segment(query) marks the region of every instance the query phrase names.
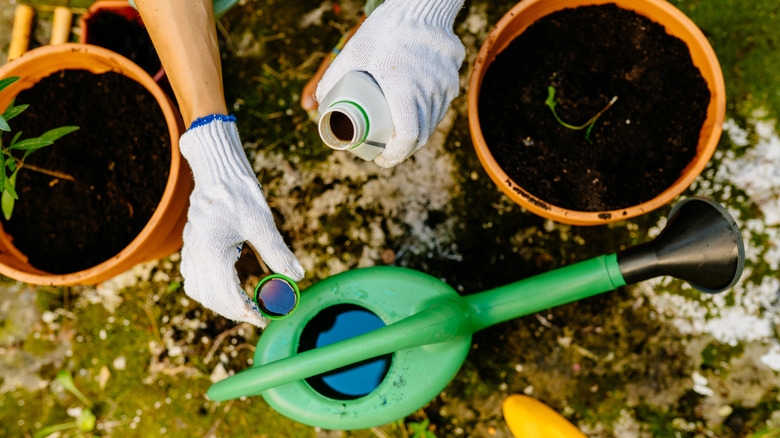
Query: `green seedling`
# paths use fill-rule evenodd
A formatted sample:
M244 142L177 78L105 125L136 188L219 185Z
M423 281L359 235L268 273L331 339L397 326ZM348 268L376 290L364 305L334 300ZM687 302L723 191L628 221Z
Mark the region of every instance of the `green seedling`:
M56 381L66 390L70 392L80 400L86 406L90 408L92 407L92 402L77 388L73 379L69 372L66 370L62 370L58 372L56 377Z
M555 110L557 104L555 100L555 95L556 91L554 86L548 86L548 96L545 103L551 110L557 121L563 126L572 130L578 130L587 129L585 134L586 140L590 143L592 143L589 137L592 129L599 117L611 107L617 100L619 96L614 96L605 107L592 117L585 123L579 126L570 124L563 121L558 115Z
M409 423L409 429L412 434L412 438L436 438L435 433L429 430L429 419L425 419L420 422L413 422Z
M34 436L34 438L41 438L46 437L55 432L67 430L76 429L82 432L90 432L94 430L96 422L96 416L88 409L83 409L78 417L75 421L47 426L39 430Z
M93 406L92 402L77 388L71 374L66 370L60 370L55 379L64 389L70 392L80 400L86 407L82 409L78 417L75 421L47 426L39 430L34 436L34 438L40 438L45 437L55 432L73 429L76 429L81 432L90 432L94 430L96 425L96 417L89 408Z
M15 133L7 146L3 144L1 136L0 139L0 185L2 192L0 203L5 220L10 220L16 200L18 200L18 195L16 191L16 182L18 171L23 168L36 171L60 178L73 180L73 178L65 174L29 165L25 165L25 161L32 152L52 144L60 138L78 129L76 126L65 126L49 130L39 137L20 140L22 131ZM13 100L0 116L0 131L11 132L9 121L27 109L29 105L14 105ZM0 81L0 91L20 79L19 77L8 77Z

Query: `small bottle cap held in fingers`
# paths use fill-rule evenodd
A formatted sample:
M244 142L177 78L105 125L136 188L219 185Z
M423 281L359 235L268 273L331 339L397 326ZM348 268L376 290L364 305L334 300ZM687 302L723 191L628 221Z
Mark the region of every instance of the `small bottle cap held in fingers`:
M299 289L296 283L290 278L280 274L274 274L261 280L255 289L254 300L262 314L269 319L280 319L289 316L297 307L300 295Z

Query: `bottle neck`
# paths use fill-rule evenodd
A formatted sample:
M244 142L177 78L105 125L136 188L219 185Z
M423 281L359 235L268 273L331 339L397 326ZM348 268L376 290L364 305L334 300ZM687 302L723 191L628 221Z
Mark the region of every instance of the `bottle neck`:
M322 115L319 122L319 132L322 139L330 148L337 150L347 150L355 147L364 142L368 134L369 128L369 119L364 109L354 102L346 100L333 103Z

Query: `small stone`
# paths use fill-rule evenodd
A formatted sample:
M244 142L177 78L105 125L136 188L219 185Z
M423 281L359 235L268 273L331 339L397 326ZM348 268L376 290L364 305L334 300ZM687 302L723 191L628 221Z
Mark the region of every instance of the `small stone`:
M218 363L210 376L210 381L213 383L223 380L229 376L225 369L222 363Z
M395 252L391 249L385 249L381 254L381 258L382 262L386 264L390 264L394 262L396 256Z
M44 311L41 317L44 322L48 324L50 324L56 320L58 316L56 313L46 310L48 311Z

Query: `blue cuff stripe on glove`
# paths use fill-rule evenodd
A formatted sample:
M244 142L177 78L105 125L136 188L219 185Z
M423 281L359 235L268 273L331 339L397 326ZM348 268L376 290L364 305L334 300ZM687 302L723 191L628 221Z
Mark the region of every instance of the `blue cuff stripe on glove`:
M205 125L215 120L219 120L225 122L236 122L236 119L234 115L211 114L207 116L196 119L191 125L188 129L188 131L194 128Z

